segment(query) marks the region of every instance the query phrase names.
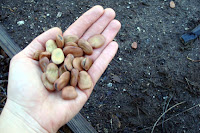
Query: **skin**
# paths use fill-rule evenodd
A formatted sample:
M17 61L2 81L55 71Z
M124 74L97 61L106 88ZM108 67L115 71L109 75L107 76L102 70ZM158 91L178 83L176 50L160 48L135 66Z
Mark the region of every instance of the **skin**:
M100 6L95 6L89 10L85 13L64 32L63 35L67 35L74 34L80 38L87 39L91 36L98 34L103 34L106 38L106 42L101 48L95 49L93 53L90 57L94 62L92 66L88 72L92 78L93 84L92 88L85 90L81 90L78 88L76 88L78 95L75 99L71 100L63 100L61 96L61 92L51 92L47 91L43 85L41 80L41 76L42 72L39 66L38 62L32 59L33 53L36 51L45 49L45 42L50 39L56 40L56 34L62 34L62 31L58 28L53 28L45 32L36 38L23 50L11 59L10 67L8 85L8 95L7 99L6 104L0 117L0 127L1 133L8 132L18 132L22 133L27 132L46 132L55 133L61 126L65 124L73 118L81 109L85 103L88 99L96 83L116 53L118 48L118 44L116 42L112 41L118 32L121 26L120 21L114 20L115 14L114 10L110 9L104 9Z

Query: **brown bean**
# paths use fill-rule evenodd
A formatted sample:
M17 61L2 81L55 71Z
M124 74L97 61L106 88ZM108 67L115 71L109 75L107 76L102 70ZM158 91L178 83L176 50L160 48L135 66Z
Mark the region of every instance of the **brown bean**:
M66 85L67 87L68 82L69 84L70 76L70 72L67 71L63 73L54 83L54 88L58 91L62 90Z
M66 71L64 67L64 64L63 64L59 67L58 71L59 77Z
M72 69L71 74L70 85L74 87L76 87L77 83L78 83L78 79L79 71L76 69Z
M55 63L52 63L48 64L46 71L46 76L48 80L50 83L54 83L58 78L58 69L57 65L53 64Z
M47 80L46 75L44 72L41 77L43 84L47 90L52 91L54 91L55 90L52 83L51 83Z
M103 35L99 34L95 35L89 38L88 41L90 45L94 48L98 48L102 46L103 44L104 46L105 41L105 37Z
M56 37L56 43L58 48L63 48L64 46L64 39L62 35L60 34L59 33Z
M46 51L45 52L41 52L39 56L39 60L44 57L47 57L50 61L51 56L51 53Z
M89 70L93 63L92 59L88 58L90 57L86 57L82 60L81 65L84 70Z
M40 53L45 52L40 50L39 50L37 51L33 54L32 60L33 59L39 61L39 57Z
M73 54L75 58L76 57L80 57L83 56L83 50L81 48L73 46L68 46L64 47L63 51L66 57L68 54Z
M71 71L73 68L72 64L74 57L72 54L68 54L66 58L65 59L64 63L64 67L66 71L69 70L67 71Z
M48 40L45 45L46 47L46 51L52 53L53 50L57 48L56 42L53 40Z
M64 87L62 90L62 97L63 99L68 100L75 99L78 95L78 94L73 86L66 86L68 87Z
M42 72L46 72L47 65L49 64L49 59L47 57L43 57L43 58L39 60L39 65L42 71Z
M68 42L73 42L77 43L79 38L78 36L74 35L66 35L68 36L64 36L64 40L65 44Z
M67 46L74 46L78 47L79 46L75 43L73 42L68 42L64 45Z
M73 67L79 70L79 71L83 70L81 66L82 59L84 59L84 57L76 57L75 59L74 57L73 63Z
M64 60L65 56L64 58L64 54L62 50L63 49L57 48L52 52L51 60L52 58L53 63L57 64L57 65L61 64Z
M92 80L89 74L85 71L81 71L80 73L79 71L79 75L78 84L79 88L83 90L88 89L90 89L92 86L93 85Z
M93 49L89 43L85 40L83 39L81 39L78 41L78 45L81 49L82 47L83 52L88 55L91 55L93 53Z

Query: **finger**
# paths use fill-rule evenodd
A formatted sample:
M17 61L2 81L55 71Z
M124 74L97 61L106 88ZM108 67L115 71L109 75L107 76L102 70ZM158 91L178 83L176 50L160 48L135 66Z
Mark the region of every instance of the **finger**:
M91 25L99 19L104 12L104 10L102 6L97 5L97 6L92 7L91 9L86 12L77 20L64 32L64 36L69 35L76 35L80 38Z
M113 9L109 8L107 8L106 10L105 8L104 14L90 27L85 33L82 38L86 40L90 37L96 34L100 34L107 26L110 22L111 21L115 18L115 11Z
M103 50L101 54L95 61L92 66L89 70L88 72L90 75L93 81L94 86L98 80L106 69L108 65L111 61L115 55L117 51L118 47L118 44L117 43L113 41L114 42L112 42ZM93 89L89 89L84 91L88 97L89 97Z
M93 53L90 57L91 59L96 60L101 53L108 44L112 41L113 41L113 40L120 29L121 27L121 23L117 20L112 20L106 28L102 33L102 34L105 38L106 40L103 46L97 49L96 50L95 48Z
M46 41L50 40L50 39L54 40L56 39L56 35L58 34L62 34L62 32L60 28L56 27L55 27L53 28L52 28L43 33L37 37L22 51L26 56L31 58L34 52L38 51L39 50L45 50L45 45Z

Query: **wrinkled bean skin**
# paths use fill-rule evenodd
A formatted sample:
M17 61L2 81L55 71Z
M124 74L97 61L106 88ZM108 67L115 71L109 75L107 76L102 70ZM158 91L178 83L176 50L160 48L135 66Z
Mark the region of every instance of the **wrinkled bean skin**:
M103 44L104 46L105 41L105 37L103 35L99 34L97 35L95 35L89 38L88 41L90 45L94 48L100 48Z
M73 86L66 86L68 87L64 87L62 90L62 97L63 99L68 100L75 99L78 95L78 94Z
M49 64L49 59L47 57L43 57L43 58L39 60L39 65L42 71L42 72L46 72L47 65Z
M79 88L83 90L90 89L92 86L93 85L92 80L89 74L85 71L81 71L80 73L79 71L79 75L78 84Z
M46 51L45 52L41 52L39 56L39 60L44 57L47 57L50 61L51 56L51 53Z
M76 57L80 57L83 56L83 50L81 48L73 46L68 46L64 47L63 51L66 57L68 54L73 54L75 58Z
M64 64L63 64L59 67L58 71L59 77L66 71L64 67Z
M64 46L64 39L62 35L58 34L56 37L56 43L58 48L63 48Z
M63 49L58 48L56 49L52 52L52 54L51 59L53 63L54 63L58 65L62 63L63 63L63 62L65 58L64 54L62 50Z
M79 38L78 36L74 35L66 35L68 36L64 36L64 40L65 44L68 42L72 42L77 43Z
M69 84L70 76L70 72L67 71L63 73L54 83L54 88L58 91L62 90L66 85L67 87L68 82Z
M74 57L73 63L73 67L79 70L80 71L84 69L81 67L81 63L84 58L85 57L76 57L75 59Z
M79 72L77 69L72 69L71 74L70 85L74 87L76 87L78 82L78 78Z
M73 42L68 42L64 45L67 46L74 46L78 47L79 46L75 43Z
M55 63L52 63L48 64L47 68L45 74L46 72L46 76L48 80L50 83L54 83L58 78L58 69L57 65L53 64Z
M55 90L52 83L51 83L47 80L46 75L47 74L43 73L41 78L43 83L43 84L47 90L52 91L54 91Z
M68 54L66 58L65 57L64 66L65 70L68 71L66 70L70 71L74 68L73 67L72 63L74 59L74 56L72 54Z
M93 53L93 49L89 43L85 40L83 39L81 39L78 41L78 45L81 49L82 47L83 52L88 55L91 55Z
M37 60L35 61L39 61L39 57L40 53L45 52L40 50L38 51L36 51L33 55L32 59Z
M92 59L88 58L90 57L86 57L82 60L81 65L84 70L89 70L93 63Z
M56 42L53 40L48 40L45 45L46 47L46 51L52 53L53 50L57 48Z

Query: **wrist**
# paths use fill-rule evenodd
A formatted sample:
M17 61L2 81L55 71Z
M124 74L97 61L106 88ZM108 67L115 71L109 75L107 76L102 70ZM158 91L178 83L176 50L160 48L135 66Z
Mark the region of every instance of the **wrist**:
M9 133L13 132L20 133L28 133L26 132L33 133L47 133L47 131L40 126L37 121L36 121L22 109L23 108L19 106L12 103L12 105L10 105L10 102L12 101L7 100L6 104L0 116L0 129L1 133Z

